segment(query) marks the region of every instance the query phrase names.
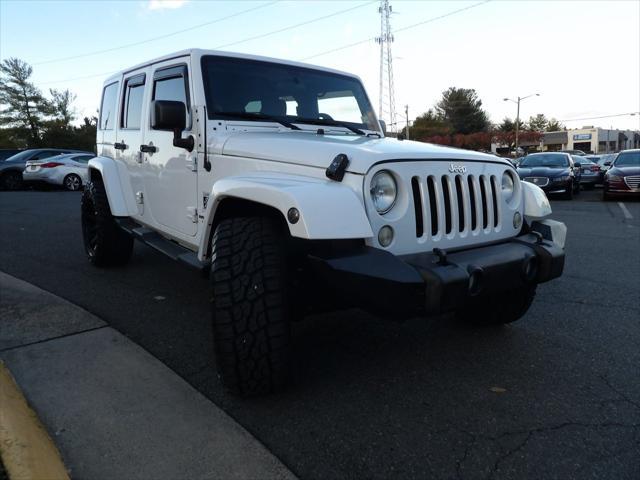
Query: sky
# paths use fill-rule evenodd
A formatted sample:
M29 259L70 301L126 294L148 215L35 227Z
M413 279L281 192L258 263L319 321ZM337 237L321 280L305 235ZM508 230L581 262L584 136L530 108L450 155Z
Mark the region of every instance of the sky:
M399 116L404 116L404 105L408 105L411 120L436 104L444 90L452 86L475 89L493 122L498 123L505 117L516 118L516 104L502 100L540 93L521 102L521 119L540 113L561 120L569 129L590 125L606 128L640 129L640 114L627 115L640 110L640 0L614 1L465 1L390 1L393 9L392 24L395 40L392 45L396 103ZM379 47L373 39L380 31L379 1L305 0L257 1L166 0L72 1L0 0L0 60L16 56L34 66L33 82L44 91L68 88L77 95L76 106L79 117L95 114L103 81L108 74L165 54L191 47L232 51L307 62L359 74L377 111L379 92Z

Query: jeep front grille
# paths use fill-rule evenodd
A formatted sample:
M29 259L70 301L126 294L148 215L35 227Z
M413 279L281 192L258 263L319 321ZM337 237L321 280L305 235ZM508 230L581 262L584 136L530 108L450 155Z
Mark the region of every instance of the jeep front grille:
M496 175L452 175L430 175L425 178L413 176L411 180L415 215L415 225L416 237L421 238L428 236L435 240L445 237L451 238L464 232L480 232L489 233L497 228L501 224L498 196L498 181Z

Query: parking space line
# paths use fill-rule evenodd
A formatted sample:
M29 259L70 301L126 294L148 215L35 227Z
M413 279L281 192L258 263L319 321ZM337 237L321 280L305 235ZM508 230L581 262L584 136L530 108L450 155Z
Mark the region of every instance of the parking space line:
M620 207L626 219L632 219L633 217L632 215L623 202L618 202L618 204Z

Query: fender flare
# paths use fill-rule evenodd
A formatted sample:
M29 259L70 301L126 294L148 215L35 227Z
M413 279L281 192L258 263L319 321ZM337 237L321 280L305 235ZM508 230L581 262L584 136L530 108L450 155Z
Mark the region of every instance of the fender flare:
M102 177L112 215L118 217L125 217L137 214L137 208L133 194L128 183L123 181L116 161L108 157L99 156L92 159L88 162L90 178L92 169L98 171ZM126 188L122 187L126 184Z
M233 198L250 201L271 207L279 211L285 220L291 235L298 238L313 240L370 238L373 234L363 202L351 188L341 183L327 181L310 177L286 174L257 173L247 175L227 177L214 183L205 212L205 230L201 236L199 249L201 260L205 258L212 229L215 224L218 208L225 199ZM300 213L300 220L293 224L285 219L290 208L296 208Z

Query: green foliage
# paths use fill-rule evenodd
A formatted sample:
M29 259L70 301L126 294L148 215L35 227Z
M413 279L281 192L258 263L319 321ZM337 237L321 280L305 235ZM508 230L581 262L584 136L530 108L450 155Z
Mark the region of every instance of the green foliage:
M0 113L0 127L7 127L13 129L13 137L20 146L40 146L40 133L45 117L49 110L48 103L39 90L29 80L32 74L32 67L17 58L10 58L4 60L0 65L0 103L3 107Z
M43 146L50 147L82 149L95 151L96 117L86 118L80 127L72 125L76 117L76 111L73 104L77 96L67 89L63 90L49 89L50 99L45 98L42 93L30 80L33 71L31 66L19 59L10 58L3 61L0 66L0 148L34 148Z
M546 127L546 131L549 132L557 131L566 130L566 127L560 122L556 119L555 118L551 118L548 122Z
M453 134L466 134L478 132L483 132L489 130L490 124L487 113L482 108L482 103L474 89L470 89L451 87L442 93L442 98L436 106L436 114L446 121L451 127Z
M516 126L516 122L506 116L501 123L497 126L497 130L501 132L515 132ZM522 131L526 129L526 127L522 120L519 120L519 130Z
M549 121L544 114L537 114L535 117L533 116L530 117L528 123L528 129L532 131L541 132L545 131L548 127Z
M415 139L419 139L439 135L439 136L452 134L452 129L448 122L431 109L429 110L415 119L409 130L410 138Z

